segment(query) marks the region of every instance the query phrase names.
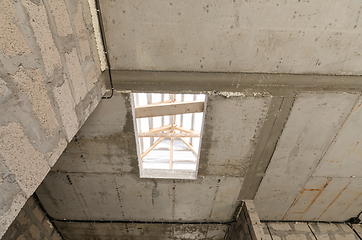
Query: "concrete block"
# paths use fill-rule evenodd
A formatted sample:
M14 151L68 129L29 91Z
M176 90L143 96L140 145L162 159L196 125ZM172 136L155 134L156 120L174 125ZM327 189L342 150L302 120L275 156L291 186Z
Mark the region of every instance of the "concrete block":
M60 156L63 152L67 145L67 141L65 139L61 138L58 143L56 148L51 152L48 153L49 157L49 161L50 167L53 167L56 162Z
M9 210L0 216L0 237L2 237L3 236L10 225L16 217L25 203L26 203L27 198L22 194L24 193L19 193L14 199L12 202L10 207Z
M32 109L42 125L47 131L48 135L52 136L52 133L59 127L58 122L56 118L55 112L47 94L47 91L45 87L45 82L43 78L39 69L26 69L20 66L18 70L13 77L18 87L21 92L27 94L32 104Z
M0 168L4 168L2 169L3 173L3 176L0 176L3 179L1 184L0 185L0 196L0 216L10 209L15 196L21 192L21 190L18 184L15 180L15 175L8 172L4 163L0 160Z
M0 47L6 57L12 57L17 55L30 54L31 52L21 32L18 28L18 22L16 18L16 13L15 8L11 0L4 0L0 2L0 23L1 21L0 28Z
M91 43L92 55L96 68L97 74L98 76L101 72L102 71L101 66L101 62L98 51L99 51L97 47L97 43L94 34L92 34L91 40L90 45ZM106 65L105 60L103 64L105 67Z
M33 224L29 229L29 232L31 236L35 239L39 239L38 238L41 232L39 228Z
M22 209L16 219L19 224L22 225L27 225L31 223L31 221L29 217L25 211L23 210Z
M308 227L307 223L304 223L296 222L294 225L295 230L301 232L310 232L310 228Z
M40 223L42 222L45 216L44 212L37 206L37 207L33 209L32 213L39 222Z
M324 223L317 223L318 229L319 227L320 232L334 232L338 231L338 227L334 224Z
M98 81L98 76L100 75L97 75L95 70L93 66L89 71L86 76L87 86L88 84L88 89L91 90Z
M301 234L292 234L287 236L286 235L286 240L307 240L307 237L305 235Z
M92 18L90 8L89 1L87 0L81 0L82 4L82 9L85 22L88 26L92 26L93 28L92 23Z
M340 227L347 233L353 233L353 230L350 228L352 227L350 227L346 224L339 224Z
M68 11L65 3L64 0L48 0L51 10L52 14L54 17L58 34L61 36L65 36L69 35L73 33L71 25Z
M26 203L26 205L28 209L31 209L36 205L38 204L36 203L34 198L32 197L30 197Z
M47 219L44 221L43 220L42 226L44 227L45 231L48 235L51 235L53 231L53 227L54 228L51 222Z
M270 228L271 228L277 231L290 231L292 230L289 224L290 223L282 222L278 222L276 223L270 223L268 224Z
M87 92L86 82L85 81L82 70L77 53L76 49L73 49L71 53L65 55L67 65L69 74L70 80L72 83L74 89L75 95L76 104L78 104L80 100L82 100L86 94Z
M73 17L74 23L76 29L76 33L78 40L80 48L82 59L84 61L86 56L89 56L90 54L90 47L89 43L87 30L85 24L85 22L83 18L82 8L81 4L78 4L76 13L75 13Z
M61 117L68 141L70 141L76 133L78 130L78 124L77 117L75 111L75 105L69 84L68 80L64 74L65 79L63 85L54 89L53 91L55 99L59 107Z
M359 238L354 234L349 234L343 235L339 234L335 234L335 239L338 240L358 240Z
M34 32L35 37L40 47L41 53L43 60L46 72L48 76L51 76L55 67L61 68L61 62L59 53L54 43L52 34L51 33L45 8L42 2L38 0L37 5L32 1L21 0L21 3L25 6L28 11L30 19L30 24Z
M30 197L44 178L50 169L50 168L43 154L33 148L23 131L21 126L17 123L10 123L9 125L0 127L0 153L6 166L16 177L16 179L21 189L25 192L28 197Z

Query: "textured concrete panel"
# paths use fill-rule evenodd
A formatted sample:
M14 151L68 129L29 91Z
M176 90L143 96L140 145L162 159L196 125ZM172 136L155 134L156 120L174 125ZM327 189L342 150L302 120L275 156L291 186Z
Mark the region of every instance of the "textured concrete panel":
M207 129L211 130L210 125L220 126L212 131L217 137L205 140L208 134L203 134L203 148L205 152L210 151L218 156L209 155L210 160L214 161L212 166L204 165L204 170L209 174L200 175L197 180L146 179L139 178L135 139L130 94L115 92L113 99L103 100L81 129L60 158L38 191L39 197L50 215L57 219L102 220L175 221L230 221L239 202L237 199L243 179L237 171L229 173L222 171L207 170L230 165L229 168L239 168L247 164L246 156L252 152L255 139L258 133L257 126L261 125L270 101L270 96L246 97L242 95L233 97L212 95L208 103L209 109L208 115L211 120ZM199 162L207 162L209 156L205 155ZM241 162L236 154L241 152L244 159ZM207 141L219 147L213 148L207 145ZM225 117L231 112L236 112L229 118ZM234 149L238 149L237 153L233 153ZM235 131L239 134L234 137ZM224 139L224 143L218 139ZM229 148L229 152L224 151Z
M289 118L278 143L274 154L264 177L255 198L255 204L261 220L282 220L298 194L300 192L331 143L353 107L359 96L352 94L319 94L305 93L298 96L294 104Z
M229 217L234 215L235 210L240 203L237 199L237 194L230 194L233 193L239 193L243 182L243 178L233 177L224 177L220 178L220 182L217 186L217 192L214 198L213 209L210 216L213 221L221 221L225 219L232 219Z
M347 120L335 138L332 144L316 169L313 176L321 176L342 177L351 178L358 177L362 177L362 160L361 156L362 152L362 137L360 133L359 129L362 129L362 111L361 107L362 103L362 97L356 104Z
M177 71L236 72L310 73L327 74L362 74L361 70L358 66L361 62L361 19L359 15L360 2L356 0L341 1L335 0L323 2L305 1L220 1L216 0L206 1L177 1L165 2L161 0L155 1L110 1L102 0L101 8L112 68L116 70L125 69Z
M36 192L48 213L55 219L123 221L123 220L148 221L218 221L222 222L230 221L235 202L230 202L237 197L237 191L217 190L221 188L230 189L237 183L228 178L221 178L209 177L192 181L186 180L154 180L142 179L133 175L97 173L90 174L51 172ZM226 202L220 201L221 197L226 198Z
M133 126L132 112L130 108L131 104L130 101L130 94L124 94L116 92L111 99L103 100L100 101L100 104L95 111L89 118L86 123L80 130L78 134L80 137L90 139L98 138L102 138L106 139L112 136L123 136L122 132L127 132L128 128L133 127L128 125L130 120Z
M206 107L206 111L200 155L199 175L209 175L244 176L250 160L251 155L254 149L256 140L261 126L264 121L270 102L271 96L259 97L227 97L227 92L224 97L222 92L221 96L216 95L208 96Z
M284 218L286 220L320 221L346 221L355 216L360 212L360 205L362 204L362 200L360 190L362 186L362 178L343 178L321 177L311 177L298 196ZM320 182L324 186L318 187L314 187L316 182Z

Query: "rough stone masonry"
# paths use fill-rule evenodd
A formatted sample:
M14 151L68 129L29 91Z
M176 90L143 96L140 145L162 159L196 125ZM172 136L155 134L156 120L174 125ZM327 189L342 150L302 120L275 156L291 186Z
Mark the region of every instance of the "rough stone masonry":
M100 77L101 69L89 2L86 0L0 0L0 125L0 239L20 211L27 200L33 193L76 133L97 105L105 91L103 83Z

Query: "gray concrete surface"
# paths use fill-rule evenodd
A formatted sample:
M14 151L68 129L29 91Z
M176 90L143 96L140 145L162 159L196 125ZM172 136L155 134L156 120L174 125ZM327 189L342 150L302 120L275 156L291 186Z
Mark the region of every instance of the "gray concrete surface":
M307 74L311 73L320 74L337 74L350 75L361 74L361 33L360 2L356 0L341 1L335 0L319 2L309 1L237 1L219 0L199 1L153 1L108 1L104 0L100 2L112 69L117 70L125 69L138 70L179 71L289 73Z
M322 189L325 183L315 184L307 188L305 186L326 152L349 115L353 107L359 98L359 94L339 94L331 93L321 94L305 93L297 96L289 117L266 172L255 197L255 204L261 220L299 220L301 218L287 215L289 208L297 208L291 212L302 214L310 208L309 204L313 203L315 199L320 193L316 189ZM350 219L340 215L344 210L339 207L339 214L333 216L334 221L344 221ZM300 200L297 200L298 193L306 191L305 199L301 199L300 204L294 204ZM328 208L328 204L322 201L322 205L317 207L321 210ZM302 220L319 220L318 218L310 218ZM353 210L350 208L349 216L353 215ZM312 215L316 217L316 212L312 210ZM328 218L324 221L333 221ZM329 179L329 175L324 177Z
M75 1L26 1L0 0L0 96L0 238L15 218L27 200L33 193L81 126L97 105L105 90L100 74L98 54L94 44L95 40L89 12L88 2L83 0ZM88 75L88 82L84 79ZM89 75L92 69L93 74Z
M259 128L263 124L270 102L270 96L243 96L226 98L218 95L209 95L206 114L206 122L202 136L202 143L198 176L196 180L149 179L140 179L139 174L132 112L129 94L116 92L112 99L100 102L99 106L86 122L37 191L37 193L47 212L55 219L82 220L98 220L119 221L123 220L148 221L178 221L182 222L199 221L225 222L230 221L236 208L239 203L237 197L259 134Z

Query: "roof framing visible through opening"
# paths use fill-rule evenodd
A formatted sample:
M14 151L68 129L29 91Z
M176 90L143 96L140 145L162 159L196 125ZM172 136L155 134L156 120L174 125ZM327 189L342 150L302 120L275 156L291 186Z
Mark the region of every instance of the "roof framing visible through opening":
M192 179L196 178L198 163L201 134L205 99L205 95L197 94L171 94L149 93L133 93L134 101L138 143L140 173L141 177L152 178L169 178Z

